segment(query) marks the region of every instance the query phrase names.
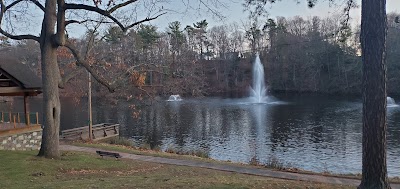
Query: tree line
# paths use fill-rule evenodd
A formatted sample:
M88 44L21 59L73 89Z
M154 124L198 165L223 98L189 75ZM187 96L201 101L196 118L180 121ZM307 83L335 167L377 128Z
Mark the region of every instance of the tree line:
M72 39L82 53L86 53L95 71L108 80L125 74L126 70L132 70L124 80L119 83L118 93L108 93L101 84L94 84L95 95L116 101L116 97L141 98L179 94L188 96L223 95L239 96L246 95L251 81L251 68L254 58L254 54L258 52L265 67L266 81L271 91L278 92L311 92L343 94L361 94L362 65L360 56L359 27L347 28L344 33L338 16L326 18L315 17L303 18L298 16L291 18L279 17L264 21L254 20L248 23L213 26L209 28L206 19L184 27L179 21L169 23L168 27L162 31L154 25L142 24L124 33L118 26L111 26L103 32L99 32L97 28L88 30L82 38ZM388 15L388 42L387 46L388 90L389 94L398 94L400 90L398 72L400 68L399 56L400 40L397 36L400 34L400 26L394 22L397 14ZM35 47L35 43L31 41L24 41L12 46L5 37L2 41L3 51L12 52L26 62L40 75L40 66L39 51L32 51ZM87 74L82 70L67 84L62 92L64 96L82 97L86 95L87 82ZM78 69L73 56L66 48L59 48L58 55L62 74L74 72Z

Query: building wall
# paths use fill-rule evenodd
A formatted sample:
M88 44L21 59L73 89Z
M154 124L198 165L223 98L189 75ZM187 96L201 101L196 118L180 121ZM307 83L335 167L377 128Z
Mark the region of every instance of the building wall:
M39 131L35 131L23 133L21 133L9 136L1 136L0 139L0 150L39 150L41 145L42 139L42 132L41 130Z

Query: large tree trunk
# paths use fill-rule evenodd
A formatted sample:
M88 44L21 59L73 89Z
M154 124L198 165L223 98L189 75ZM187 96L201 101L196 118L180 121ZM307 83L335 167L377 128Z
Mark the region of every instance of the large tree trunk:
M362 173L362 181L358 189L387 189L391 187L388 182L386 160L386 105L386 70L385 61L387 21L386 20L386 0L362 0L361 38L363 69L363 135L362 139L363 147L362 164L363 162Z
M57 62L57 47L54 40L56 17L56 0L46 0L46 12L42 26L41 37L40 41L41 53L43 96L43 124L44 128L43 133L41 148L38 156L43 156L47 158L57 158L60 156L59 151L59 137L60 115L60 105L58 84L60 80L59 70Z

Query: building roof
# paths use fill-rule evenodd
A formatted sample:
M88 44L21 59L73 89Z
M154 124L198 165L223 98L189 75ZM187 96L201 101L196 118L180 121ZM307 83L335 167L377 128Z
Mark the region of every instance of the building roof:
M12 90L13 92L6 90L6 88L11 88L11 86L0 86L0 95L5 95L5 93L11 93L9 95L15 96L20 95L26 95L23 93L28 93L28 95L36 95L41 93L42 84L42 80L31 70L24 64L23 64L14 58L1 56L0 59L0 76L11 80L12 84L15 87L19 88L19 92L15 92L15 90Z

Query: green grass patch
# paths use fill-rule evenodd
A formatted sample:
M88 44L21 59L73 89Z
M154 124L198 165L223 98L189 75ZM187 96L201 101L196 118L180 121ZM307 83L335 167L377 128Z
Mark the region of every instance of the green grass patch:
M41 158L36 156L37 151L24 151L20 152L10 151L0 151L0 188L14 189L27 188L136 188L200 188L202 189L215 188L321 188L325 189L330 188L351 188L351 187L304 182L282 180L213 170L189 167L168 165L130 160L109 158L101 158L94 154L90 154L74 152L63 152L61 158L56 160Z

